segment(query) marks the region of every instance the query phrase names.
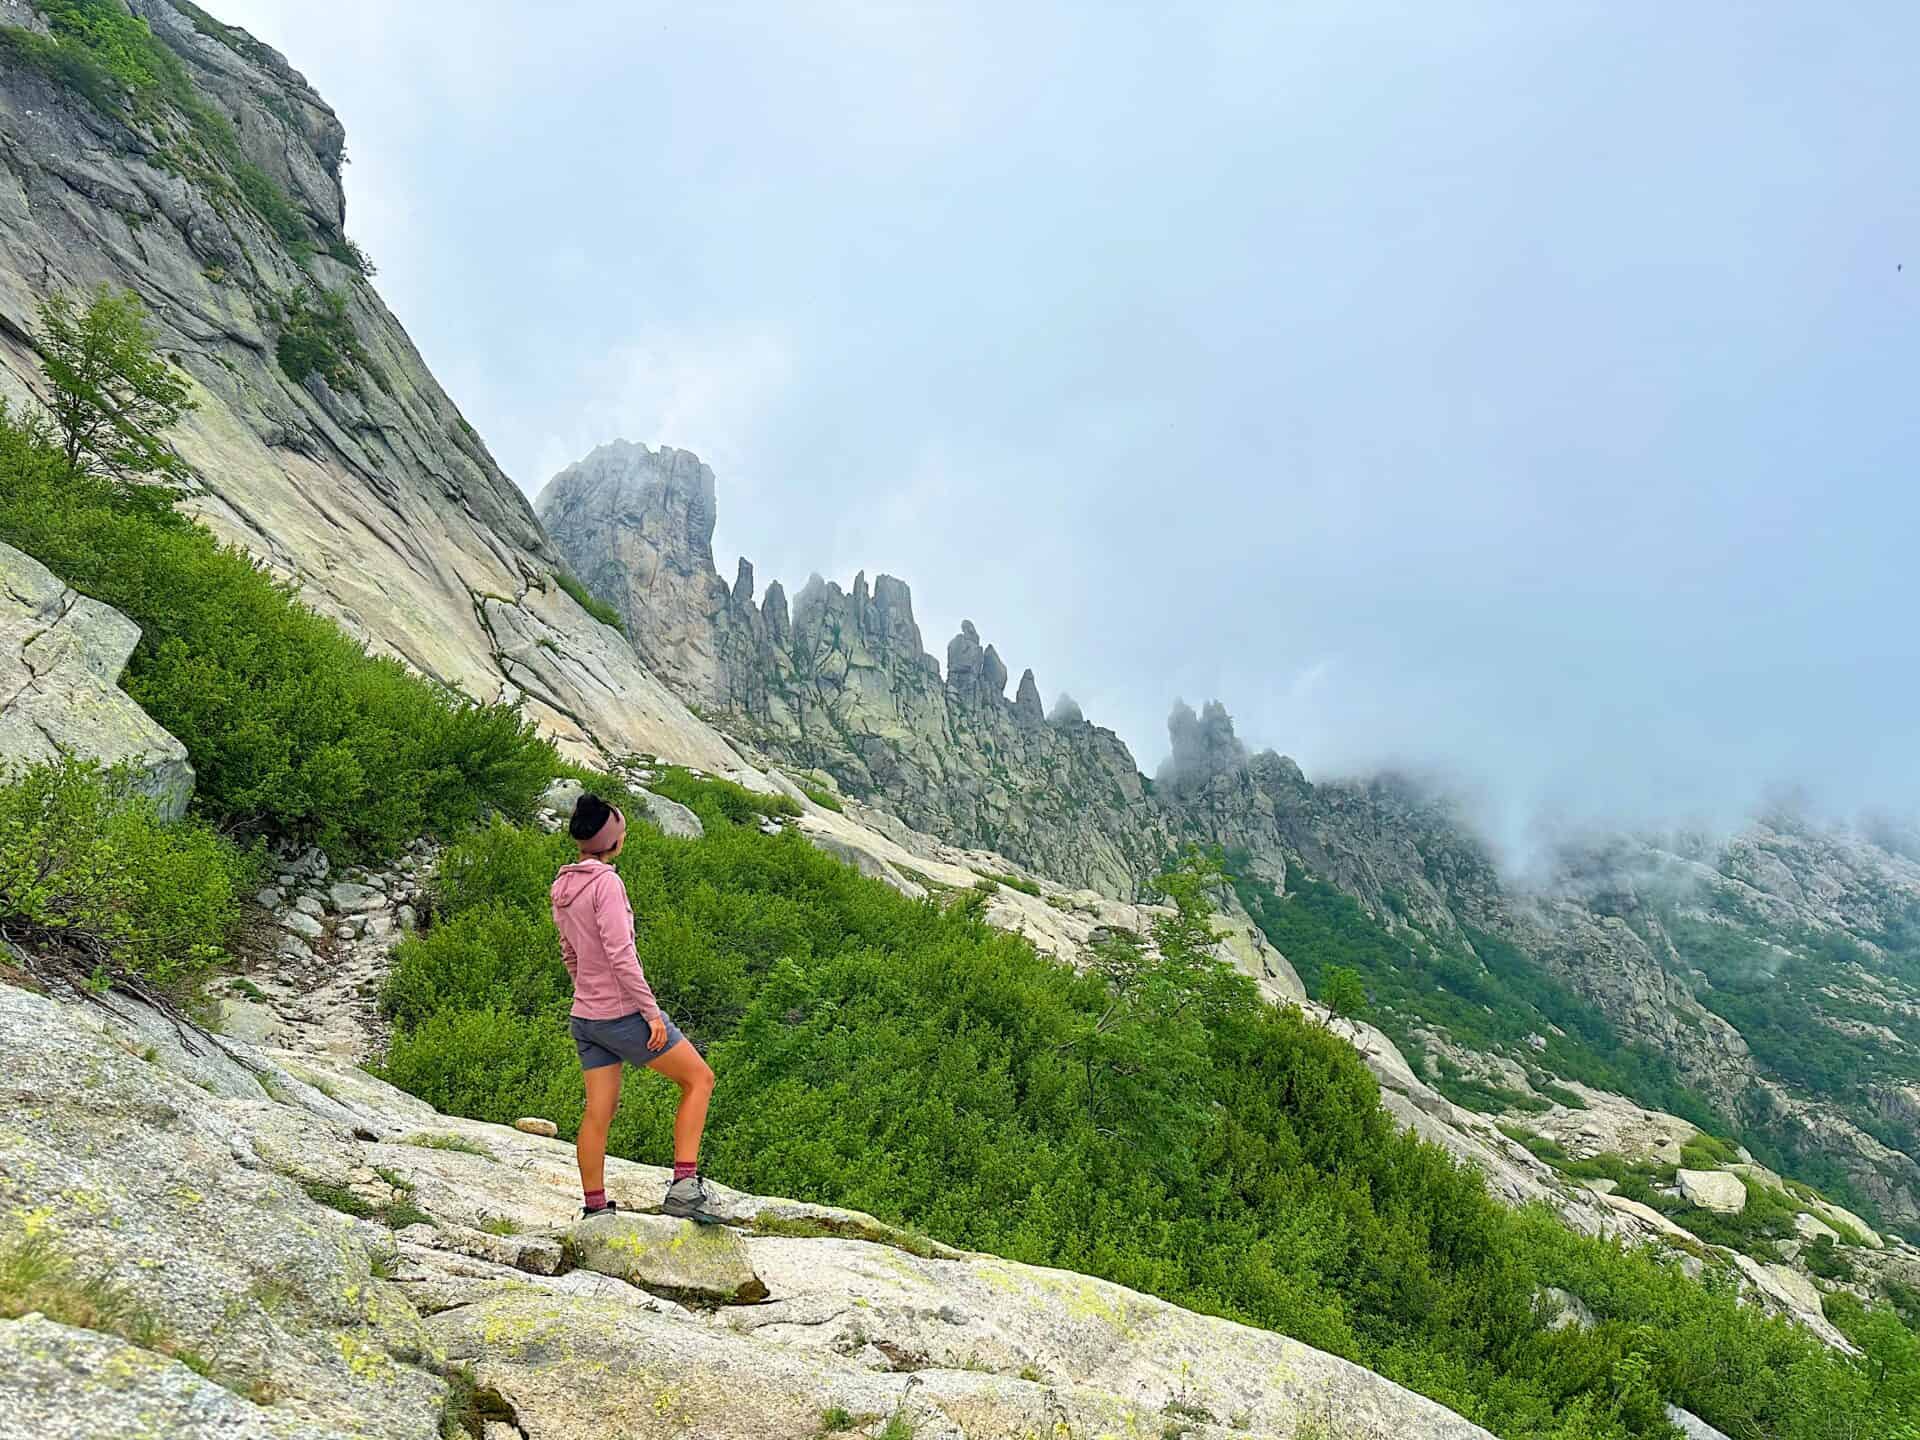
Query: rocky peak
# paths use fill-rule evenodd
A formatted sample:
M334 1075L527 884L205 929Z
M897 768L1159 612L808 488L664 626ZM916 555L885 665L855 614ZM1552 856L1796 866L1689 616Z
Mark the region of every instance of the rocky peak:
M970 683L980 670L984 657L977 630L971 620L963 620L960 631L949 643L947 649L947 678L950 685L960 686L963 682Z
M738 559L736 578L731 594L731 598L736 606L746 606L752 603L755 586L755 576L753 564L743 556Z
M875 578L872 603L873 624L871 630L877 640L897 655L908 657L917 663L933 661L925 653L920 630L913 615L911 592L907 584L894 576L882 573ZM931 666L937 674L937 662Z
M551 535L584 519L627 527L638 526L653 536L660 559L682 573L691 574L712 569L712 538L718 515L713 471L693 453L666 445L657 449L617 439L600 446L550 479L534 505Z
M1029 668L1023 671L1014 702L1015 717L1024 724L1035 725L1043 722L1043 708L1033 670Z
M792 608L792 631L796 646L801 645L804 637L817 636L827 625L829 617L837 617L844 609L844 595L837 584L827 581L817 572L813 572L794 598Z
M538 496L536 512L581 582L614 605L640 657L704 706L725 704L731 693L724 656L733 645L731 605L734 595L714 568L711 543L718 514L713 471L690 451L617 440L600 446L553 477ZM752 569L743 562L744 595L751 595Z
M1176 701L1167 721L1171 752L1156 775L1156 782L1176 791L1191 791L1203 787L1216 776L1239 770L1247 764L1247 751L1235 734L1233 722L1221 701L1209 700L1198 714L1183 700Z
M780 581L776 580L769 584L762 602L761 613L771 641L783 649L791 636L791 624L785 590Z
M1009 672L993 644L986 646L983 664L983 676L990 698L997 699L1003 698Z
M1009 671L992 644L982 648L977 630L970 620L964 620L960 631L948 645L947 684L965 704L984 705L1003 698Z

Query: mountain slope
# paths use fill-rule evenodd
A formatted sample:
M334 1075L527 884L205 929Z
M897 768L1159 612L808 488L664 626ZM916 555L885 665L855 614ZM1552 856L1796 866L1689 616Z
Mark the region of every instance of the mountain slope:
M591 620L554 582L559 563L526 502L443 391L365 276L344 231L343 131L332 111L271 48L170 0L69 0L40 6L8 0L0 9L0 394L35 394L41 382L31 342L38 302L57 291L86 293L102 283L141 294L167 351L189 374L199 406L174 437L198 479L194 507L219 531L302 584L304 595L373 646L478 699L523 693L539 720L576 750L665 752L720 768L739 760L641 667L616 632Z

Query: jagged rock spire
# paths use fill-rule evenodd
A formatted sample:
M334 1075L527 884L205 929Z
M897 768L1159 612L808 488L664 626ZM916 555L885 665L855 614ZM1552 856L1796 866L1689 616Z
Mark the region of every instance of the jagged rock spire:
M791 635L791 627L787 599L782 583L775 579L767 588L761 607L762 615L766 623L769 638L778 645L784 647Z
M1037 725L1043 722L1043 707L1033 670L1029 667L1022 674L1014 701L1014 711L1016 718L1025 724Z

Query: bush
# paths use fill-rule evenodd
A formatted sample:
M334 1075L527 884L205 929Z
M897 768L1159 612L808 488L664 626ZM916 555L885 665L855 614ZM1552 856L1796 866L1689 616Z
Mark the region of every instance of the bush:
M803 782L796 782L797 786L808 800L824 809L837 813L844 813L844 805L839 795L824 786L810 785ZM1039 894L1039 889L1037 884L1030 893Z
M0 933L102 986L129 982L166 990L178 989L221 960L238 918L238 898L255 879L258 862L200 824L163 824L148 799L134 791L126 774L69 759L31 767L0 784Z
M109 114L120 114L125 104L124 91L116 79L81 46L61 43L61 39L16 26L0 26L0 51L16 63L39 73L55 83L79 93L97 110Z
M1683 1143L1681 1151L1681 1166L1691 1169L1710 1170L1738 1163L1741 1158L1735 1145L1717 1136L1701 1133Z
M236 547L225 547L146 488L123 493L95 482L67 479L44 437L0 414L0 538L36 557L77 590L122 610L143 629L125 683L130 694L187 747L198 776L195 810L230 830L318 843L346 858L385 856L423 832L452 834L493 811L526 817L558 764L552 748L516 708L472 703L409 672L396 660L375 658Z
M749 825L764 817L796 816L801 813L799 805L783 794L756 792L725 778L698 775L682 767L667 766L659 769L646 784L647 789L692 809L707 824Z
M617 610L611 605L595 596L576 578L566 571L558 571L553 577L562 590L572 598L596 620L624 634L624 624Z
M637 826L617 863L634 905L642 962L664 1004L709 1055L719 1078L706 1152L713 1171L745 1189L855 1207L958 1245L1103 1276L1199 1309L1275 1329L1369 1365L1506 1436L1559 1440L1665 1436L1664 1397L1740 1434L1815 1440L1849 1423L1866 1436L1889 1412L1845 1356L1737 1301L1730 1281L1701 1285L1645 1253L1573 1234L1549 1215L1504 1211L1475 1174L1398 1128L1352 1048L1296 1012L1255 1005L1240 976L1193 958L1203 926L1169 937L1186 964L1162 970L1134 948L1084 975L1043 959L1024 941L866 879L794 837L721 822L708 782L668 777L660 785L716 815L704 839L678 842ZM385 1002L396 1023L386 1074L439 1107L498 1121L538 1112L575 1129L582 1093L565 1019L570 993L547 911L547 884L572 851L562 837L496 823L453 845L436 882L436 926L401 946ZM672 1087L629 1083L610 1133L615 1154L657 1159L671 1142ZM1548 1332L1532 1298L1539 1284L1562 1284L1601 1315L1595 1330ZM1817 1421L1796 1396L1824 1396Z
M360 341L349 316L347 296L341 290L328 289L311 292L296 290L280 295L270 308L273 319L281 331L276 342L276 357L284 374L296 384L304 384L311 375L319 374L333 389L361 394L360 372L366 372L384 387L385 377Z

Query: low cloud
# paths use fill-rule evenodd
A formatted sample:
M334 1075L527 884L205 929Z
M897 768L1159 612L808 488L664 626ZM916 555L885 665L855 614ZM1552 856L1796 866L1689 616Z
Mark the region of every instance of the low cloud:
M1184 700L1176 700L1166 722L1172 751L1156 772L1156 783L1178 792L1196 789L1215 776L1243 767L1249 755L1235 733L1233 720L1221 702L1210 699L1197 714Z

